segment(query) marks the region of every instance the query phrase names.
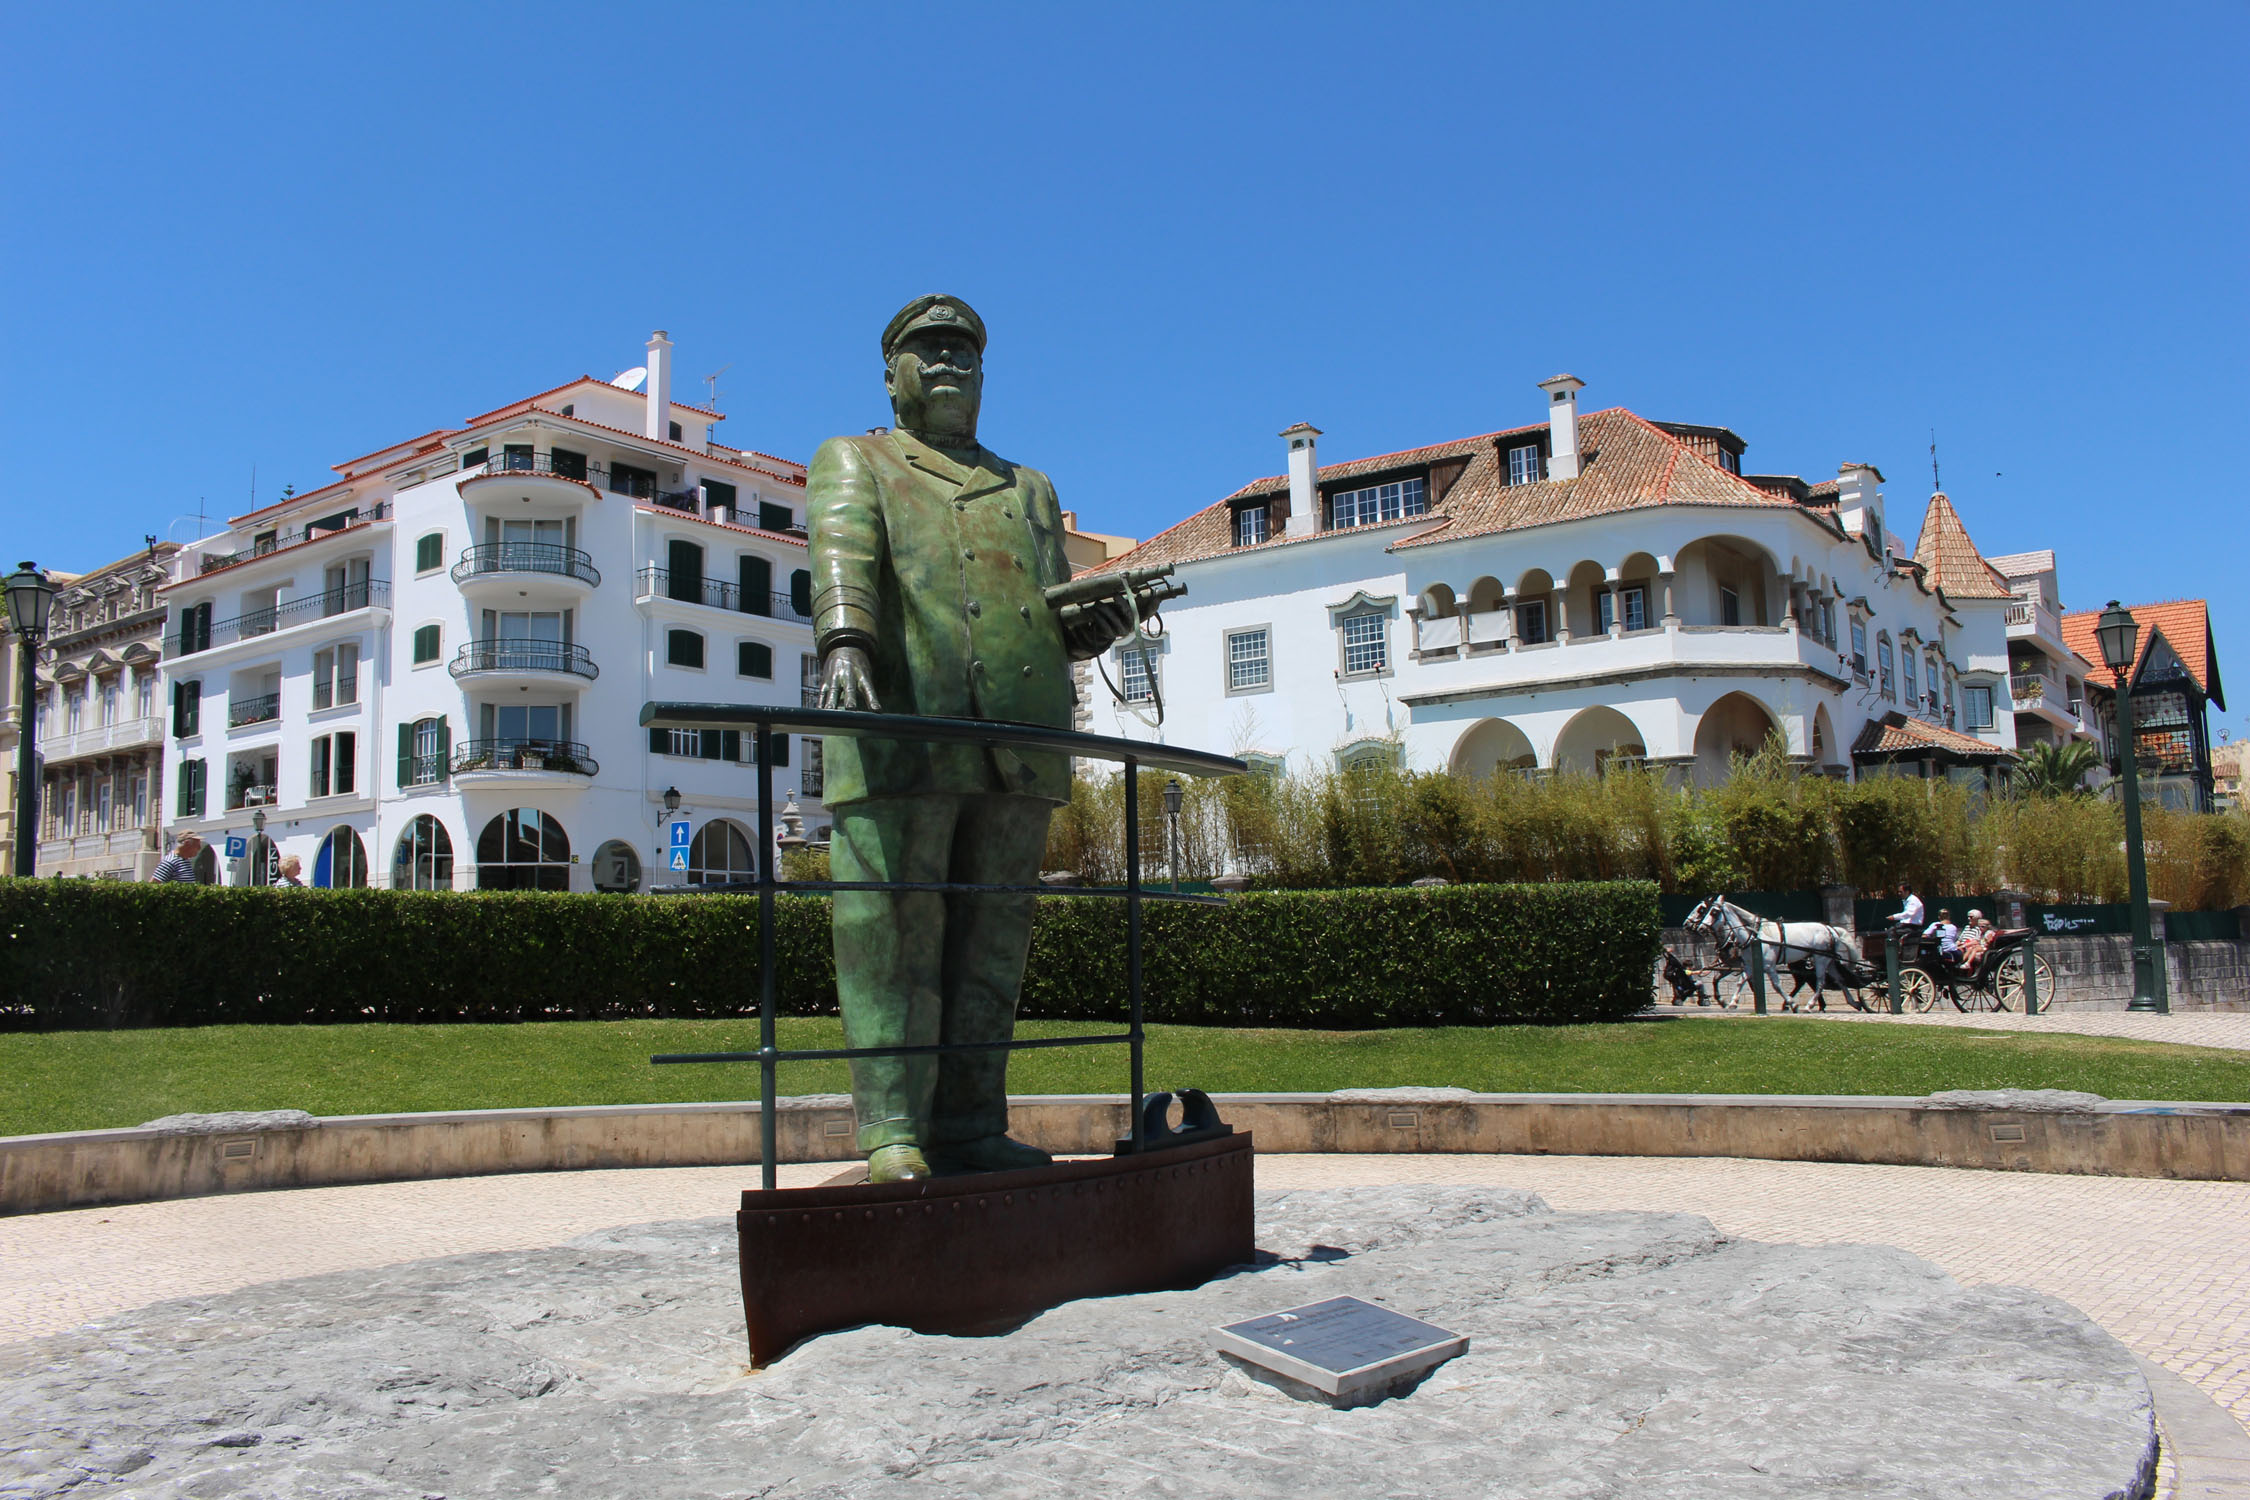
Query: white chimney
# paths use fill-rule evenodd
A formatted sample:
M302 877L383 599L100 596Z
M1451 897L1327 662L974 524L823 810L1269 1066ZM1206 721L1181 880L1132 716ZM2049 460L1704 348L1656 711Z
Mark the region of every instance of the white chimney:
M1550 450L1546 477L1551 480L1563 480L1578 477L1580 464L1576 417L1576 394L1585 384L1574 376L1564 373L1540 382L1538 387L1549 393Z
M656 330L647 342L646 419L645 436L668 442L670 434L670 385L673 365L672 344L664 330Z
M1288 473L1290 488L1290 511L1284 534L1293 537L1314 535L1320 530L1320 507L1317 480L1317 439L1322 430L1300 421L1278 434L1288 443Z
M1873 465L1846 462L1838 468L1837 518L1848 534L1868 536L1879 553L1888 546L1883 521L1883 499L1880 487L1883 477Z

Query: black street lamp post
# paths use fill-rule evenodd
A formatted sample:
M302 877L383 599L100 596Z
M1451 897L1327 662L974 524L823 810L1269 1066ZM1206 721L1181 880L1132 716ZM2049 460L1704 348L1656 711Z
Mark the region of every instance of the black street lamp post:
M14 841L13 875L29 879L35 872L40 790L36 744L37 730L36 661L38 648L46 635L55 586L33 563L26 561L4 581L9 618L19 643L19 736Z
M2112 600L2097 622L2096 632L2104 663L2115 675L2117 703L2116 728L2123 793L2133 959L2133 995L2128 1011L2168 1014L2168 993L2161 952L2153 942L2148 899L2135 742L2136 735L2131 697L2131 672L2137 657L2138 625L2131 613Z

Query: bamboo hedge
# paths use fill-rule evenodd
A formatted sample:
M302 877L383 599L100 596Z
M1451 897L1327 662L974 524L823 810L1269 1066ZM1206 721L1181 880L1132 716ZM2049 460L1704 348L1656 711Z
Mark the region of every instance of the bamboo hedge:
M1880 775L1849 783L1801 774L1771 747L1714 789L1672 788L1658 775L1627 768L1603 776L1502 774L1487 778L1378 769L1285 778L1262 776L1184 784L1180 871L1188 881L1235 873L1260 889L1309 889L1400 884L1431 876L1464 883L1647 880L1669 893L1704 895L1732 890L1792 891L1844 883L1873 894L1905 881L1931 895L2016 890L2046 901L2098 903L2125 899L2122 811L2115 801L2091 795L2033 796L1945 780ZM2215 911L2250 902L2250 813L2186 814L2143 803L2151 894L2181 910ZM1123 878L1122 779L1082 780L1052 826L1047 865L1103 882ZM1142 787L1143 869L1167 875L1161 775L1149 774Z

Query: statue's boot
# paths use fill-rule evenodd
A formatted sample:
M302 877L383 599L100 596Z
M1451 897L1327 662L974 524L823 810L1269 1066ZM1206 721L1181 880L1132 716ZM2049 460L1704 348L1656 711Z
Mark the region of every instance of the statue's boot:
M870 1156L868 1166L869 1182L879 1184L925 1179L934 1175L931 1165L920 1148L912 1143L896 1143L877 1148Z
M1004 1134L995 1134L967 1141L932 1146L927 1153L930 1165L943 1175L1012 1170L1050 1165L1053 1157L1043 1150L1017 1141Z

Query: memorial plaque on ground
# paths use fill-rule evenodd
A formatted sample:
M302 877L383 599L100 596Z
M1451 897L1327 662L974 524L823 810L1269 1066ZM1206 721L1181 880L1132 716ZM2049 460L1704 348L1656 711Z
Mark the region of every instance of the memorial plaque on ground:
M1213 1328L1214 1342L1221 1351L1262 1370L1307 1387L1341 1406L1375 1402L1408 1386L1423 1374L1466 1350L1468 1339L1433 1325L1347 1295Z

